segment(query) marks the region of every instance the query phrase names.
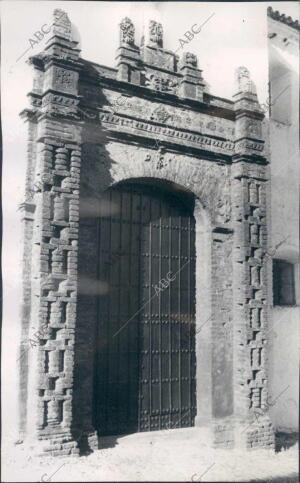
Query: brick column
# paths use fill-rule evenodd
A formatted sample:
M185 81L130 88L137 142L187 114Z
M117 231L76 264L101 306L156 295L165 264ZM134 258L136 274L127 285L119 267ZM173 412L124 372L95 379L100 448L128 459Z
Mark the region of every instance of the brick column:
M268 332L268 291L267 260L264 254L267 249L266 194L266 185L268 181L266 176L267 162L263 152L264 146L261 129L262 114L258 105L255 87L249 76L249 72L244 67L238 70L238 88L235 97L236 123L236 148L232 168L232 207L234 236L233 243L233 362L235 433L235 444L239 447L274 447L274 434L268 413L267 397L268 393L267 356Z
M40 248L36 255L36 264L39 289L35 294L39 301L39 350L37 358L38 368L38 388L39 406L37 426L39 438L55 439L56 444L51 450L61 450L61 444L72 442L72 397L77 289L77 253L80 163L80 147L62 143L62 148L51 139L44 139L39 156L42 185L41 191L37 196L40 226L36 225L36 245ZM66 453L77 451L75 442L64 446L70 449Z
M30 349L29 380L29 410L27 420L27 433L32 439L48 440L43 450L52 454L79 454L78 443L74 439L73 406L74 349L75 339L77 300L77 271L79 215L79 193L81 158L81 123L77 108L79 102L78 91L78 82L80 66L79 52L71 38L71 25L67 15L56 9L53 33L44 53L32 58L31 63L41 71L40 93L30 93L39 107L37 114L38 124L36 138L39 147L35 170L32 174L33 184L37 187L35 195L36 213L33 231L33 254L31 327L37 329L38 347ZM89 427L89 435L96 440L95 433Z

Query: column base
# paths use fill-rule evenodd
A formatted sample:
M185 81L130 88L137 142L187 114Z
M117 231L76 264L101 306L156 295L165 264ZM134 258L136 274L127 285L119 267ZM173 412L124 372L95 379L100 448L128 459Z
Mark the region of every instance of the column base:
M78 442L74 438L71 433L67 433L63 434L44 435L42 439L39 439L40 449L39 455L44 456L48 454L52 456L64 456L68 455L79 456L80 454L80 450Z
M97 432L93 429L87 430L78 430L68 430L68 432L46 433L40 434L35 437L31 436L25 438L22 442L24 449L37 456L47 456L45 455L54 456L75 456L86 455L100 448L99 445Z
M79 430L75 432L74 433L74 438L78 443L81 455L86 455L98 449L99 449L99 443L97 431L93 430L95 429L92 429L88 430Z
M213 447L216 448L244 450L257 449L275 449L275 433L270 420L268 416L260 416L262 417L247 422L234 420L234 417L225 419L215 420L213 423Z
M25 451L32 455L37 457L52 456L80 456L80 450L77 442L69 435L48 435L40 439L26 438L22 444Z
M232 449L235 447L234 426L234 422L232 417L227 417L229 418L215 419L212 424L213 430L213 448L228 449Z
M235 447L243 449L270 449L275 450L275 433L271 422L269 416L260 416L262 417L253 420L246 423L237 422L235 425Z

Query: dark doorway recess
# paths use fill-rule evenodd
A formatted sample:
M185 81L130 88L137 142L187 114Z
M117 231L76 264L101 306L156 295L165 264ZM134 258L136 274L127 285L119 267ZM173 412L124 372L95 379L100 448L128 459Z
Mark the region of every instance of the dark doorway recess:
M169 186L164 190L161 186L127 182L110 189L102 196L98 232L98 277L105 288L102 295L98 297L98 333L96 342L95 401L95 423L100 435L113 435L141 431L149 431L193 426L196 410L195 313L195 221L193 215L193 200L190 194Z

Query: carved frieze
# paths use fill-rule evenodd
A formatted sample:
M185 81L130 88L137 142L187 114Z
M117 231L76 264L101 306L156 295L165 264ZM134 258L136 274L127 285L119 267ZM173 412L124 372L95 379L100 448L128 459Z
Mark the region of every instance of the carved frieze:
M58 50L57 48L57 50L53 52L53 57L54 59L65 60L71 61L72 60L76 60L76 54L73 54L73 53L66 50L60 49Z
M114 115L110 113L106 113L100 112L99 117L101 123L110 125L112 130L116 129L119 131L121 126L124 131L132 132L132 130L139 131L145 131L156 137L158 134L163 136L168 141L180 141L189 145L210 151L215 151L230 155L234 149L234 142L226 141L210 138L207 136L199 135L175 129L162 126L156 126L147 122L141 122L137 120Z
M57 105L51 105L49 103L45 109L43 109L43 112L50 116L54 117L58 117L63 116L66 114L67 114L67 109L59 106Z
M42 105L45 106L50 103L54 103L63 106L69 106L67 107L75 106L77 105L79 101L73 98L68 97L66 96L50 93L43 97Z
M164 123L171 117L171 115L164 106L159 106L154 109L152 114L151 115L150 119L154 121L156 121Z
M37 97L31 96L30 97L30 103L32 106L39 107L42 105L42 99Z
M77 110L77 105L79 101L62 95L57 95L50 93L45 96L42 101L42 110L44 114L45 112L48 116L55 117L67 117L71 119L79 119L80 117Z
M160 122L164 123L169 126L188 128L202 134L211 134L233 141L234 139L234 123L227 119L218 118L186 109L159 103L154 103L150 101L131 96L116 95L111 91L105 90L104 93L106 97L107 107L110 111L124 114L136 117L140 117L145 120Z
M262 141L261 143L249 141L248 140L244 140L236 143L235 149L236 153L239 153L252 154L254 150L254 152L258 152L262 153L264 149L264 144Z
M80 119L84 120L88 120L93 121L98 120L98 113L91 109L87 108L83 108L77 107L77 112Z

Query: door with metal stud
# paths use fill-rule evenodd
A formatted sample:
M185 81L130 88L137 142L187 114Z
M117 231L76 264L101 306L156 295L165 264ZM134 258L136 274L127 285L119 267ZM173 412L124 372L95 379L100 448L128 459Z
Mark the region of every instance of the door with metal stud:
M196 411L195 362L195 224L191 209L178 192L171 192L153 186L125 183L109 191L102 197L98 228L98 277L102 287L102 295L98 297L98 332L96 340L95 377L95 424L101 435L147 431L193 426Z

